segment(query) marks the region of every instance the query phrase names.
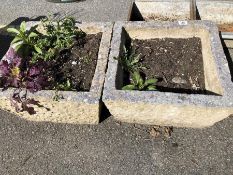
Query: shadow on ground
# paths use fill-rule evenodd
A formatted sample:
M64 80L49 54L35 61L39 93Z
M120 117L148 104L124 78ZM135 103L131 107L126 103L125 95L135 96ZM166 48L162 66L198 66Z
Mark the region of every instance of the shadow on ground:
M228 63L231 76L231 79L233 83L233 55L231 55L231 54L225 43L223 39L221 41L223 46L224 52L226 56Z
M229 118L219 123L212 127L204 129L194 129L174 128L171 139L166 139L162 137L156 138L152 138L149 133L150 128L149 126L120 123L109 117L100 124L95 126L63 124L43 123L30 122L2 111L0 111L0 174L80 174L130 174L211 174L233 174L233 134L232 130L233 126L233 119Z

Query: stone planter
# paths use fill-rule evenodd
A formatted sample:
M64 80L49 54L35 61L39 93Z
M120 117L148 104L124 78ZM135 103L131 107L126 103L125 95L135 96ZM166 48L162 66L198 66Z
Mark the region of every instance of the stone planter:
M199 16L201 20L210 20L218 24L233 24L233 2L231 1L209 1L197 0L196 3L197 8Z
M219 121L233 114L233 85L227 61L223 51L217 27L212 22L204 21L191 21L189 22L166 22L162 23L148 22L117 22L114 28L110 54L103 95L103 100L112 115L118 120L125 122L146 124L153 125L171 125L179 127L196 127L198 128L210 126ZM112 58L119 56L123 49L122 48L125 43L126 38L137 39L168 38L189 38L195 36L201 38L204 70L205 86L206 90L213 93L212 95L198 94L192 94L165 92L153 91L127 91L121 90L123 84L123 80L122 76L123 72L121 66L119 66L118 61Z
M136 21L169 21L182 20L186 20L190 19L190 0L180 0L176 1L162 0L135 0L132 5L132 9L129 16L129 20Z
M232 35L233 29L233 2L231 1L205 1L197 0L196 4L197 10L197 17L202 20L209 20L214 22L219 25L219 30L223 32L231 32Z
M102 37L99 50L97 64L94 77L92 81L92 84L89 92L63 91L57 92L64 98L54 102L53 97L56 91L50 90L46 90L40 91L34 94L29 94L29 96L33 97L40 102L41 107L34 106L36 114L30 115L26 112L17 113L14 109L10 104L9 98L12 93L13 89L9 89L5 91L0 91L0 108L4 110L15 114L24 119L32 121L41 122L69 123L76 124L99 124L99 116L101 109L101 99L105 74L109 51L111 38L112 34L112 23L83 23L78 25L78 27L88 34L94 34L102 31ZM28 23L28 26L34 25L36 23Z

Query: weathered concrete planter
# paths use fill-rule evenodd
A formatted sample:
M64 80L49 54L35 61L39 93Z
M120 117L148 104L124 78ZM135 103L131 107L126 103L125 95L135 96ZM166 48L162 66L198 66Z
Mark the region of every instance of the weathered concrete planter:
M196 3L197 9L201 20L210 20L218 24L233 24L233 2L231 1L209 1L197 0Z
M186 20L190 19L190 0L179 0L175 1L165 0L135 0L135 2L133 2L132 7L131 14L129 15L130 19L128 20L139 21L143 21L141 20L150 21L169 21L182 20Z
M34 94L29 94L29 98L31 96L38 100L43 107L34 106L35 108L36 114L30 115L26 112L17 113L14 109L10 104L9 98L12 93L12 90L0 91L0 108L6 111L16 114L20 117L30 121L45 122L69 123L76 124L98 124L99 120L99 114L101 110L101 99L104 81L106 68L108 57L112 32L113 23L84 23L78 25L85 33L92 34L102 32L102 37L99 50L97 64L94 77L92 81L90 92L61 91L58 93L65 98L58 101L54 101L52 97L53 97L56 91L50 90L46 90L40 91ZM34 23L29 23L29 26L36 24Z
M132 5L132 8L129 15L129 20L134 21L166 21L187 20L191 19L193 20L197 19L198 20L209 20L214 22L218 24L221 31L226 32L233 32L233 2L229 0L222 1L212 0L214 1L208 0L198 0L194 1L188 0L178 0L174 1L168 0L135 0Z
M231 80L228 64L221 45L217 28L212 22L204 21L188 22L165 22L161 23L149 22L117 22L114 27L108 66L105 82L103 96L103 100L110 112L116 119L124 122L148 124L153 125L171 125L179 127L205 127L210 126L219 121L233 114L233 83ZM163 38L167 37L174 38L189 38L195 36L201 38L206 90L214 93L217 95L191 94L184 94L167 92L151 91L128 91L120 90L123 84L122 75L123 72L117 61L112 58L118 57L121 52L127 36L133 39L140 39Z
M202 20L209 20L214 22L219 25L219 30L223 32L230 32L232 36L233 30L233 2L228 0L222 1L209 1L197 0L196 4L197 10L197 17Z

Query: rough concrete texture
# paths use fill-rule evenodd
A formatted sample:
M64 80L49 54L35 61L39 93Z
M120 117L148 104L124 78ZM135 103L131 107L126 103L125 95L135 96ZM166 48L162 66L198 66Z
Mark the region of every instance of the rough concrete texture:
M134 12L138 12L142 18L146 21L169 21L182 20L186 20L190 19L190 0L179 0L173 1L149 0L136 0L134 3Z
M39 123L27 121L16 116L1 111L0 115L0 175L57 175L122 175L172 175L176 174L183 175L233 175L233 135L232 130L233 126L233 122L232 118L226 119L210 128L204 129L191 129L175 128L171 138L167 139L163 137L154 138L148 133L151 128L147 126L119 123L115 121L111 117L100 124L92 126L64 124L58 124L46 122Z
M0 108L7 111L18 115L18 116L28 120L40 122L44 121L48 121L62 123L90 124L99 124L99 116L101 108L101 100L102 92L109 52L112 33L112 23L84 23L82 24L78 24L79 29L80 28L85 32L91 34L95 33L102 32L102 37L99 50L97 64L91 87L89 92L60 91L58 92L63 98L58 101L54 101L52 97L56 94L54 90L46 90L38 92L34 94L29 94L29 97L33 97L34 99L39 101L42 106L31 105L35 108L36 114L32 115L26 112L17 113L10 103L10 96L13 92L13 90L0 91ZM29 26L33 25L33 23L27 25Z
M86 21L90 22L97 21L106 21L127 20L130 4L132 0L115 0L117 1L109 0L82 0L78 2L72 3L51 3L44 0L5 0L1 1L0 8L0 24L18 23L23 20L28 20L28 18L40 18L52 14L70 15L74 17L78 21Z
M225 44L228 48L233 49L233 40L224 40Z
M224 54L217 28L213 23L206 21L190 22L185 23L175 22L171 23L167 22L162 23L148 22L150 23L140 22L120 22L116 23L114 28L110 54L103 95L103 100L113 116L118 120L126 122L156 125L171 125L179 127L205 127L210 126L219 121L233 114L233 84L231 80L231 76L227 60ZM173 36L172 31L181 30L180 37L186 36L185 35L190 32L185 33L185 29L192 27L194 32L195 28L202 29L209 31L209 39L208 37L210 47L212 63L208 67L212 67L215 71L205 72L205 79L207 79L206 74L210 74L209 78L214 77L213 82L217 83L218 80L223 91L220 95L188 94L186 94L152 91L130 91L118 90L121 86L122 83L121 72L117 61L112 58L118 57L124 44L125 37L123 29L125 29L128 35L134 39L137 38L146 38L146 36L153 38L159 37L161 35L154 35L158 29L163 38L165 37L167 32L167 37L178 37L177 33ZM190 34L196 36L199 36L198 31ZM213 90L216 88L213 83ZM218 76L213 75L216 72ZM212 82L208 80L204 82ZM203 59L207 59L204 56ZM205 51L202 49L204 54Z
M216 1L212 2L208 1L198 0L196 1L198 16L199 14L200 19L205 20L210 20L219 24L229 24L233 23L233 1Z

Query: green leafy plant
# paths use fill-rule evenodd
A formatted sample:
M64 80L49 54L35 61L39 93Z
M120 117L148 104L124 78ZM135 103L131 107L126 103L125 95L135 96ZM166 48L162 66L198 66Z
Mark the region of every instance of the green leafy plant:
M58 84L57 85L54 89L55 89L55 93L53 97L53 98L54 101L58 101L64 98L63 97L60 93L59 95L59 90L67 91L72 90L72 88L70 80L67 80L66 82Z
M152 79L144 80L142 76L141 77L141 72L143 69L147 69L142 65L140 58L140 54L136 55L134 50L132 51L126 49L126 47L123 47L123 56L117 58L113 58L117 60L118 60L125 71L129 72L131 78L130 80L130 84L127 85L122 88L122 90L141 90L139 91L146 90L156 90L156 85L157 79Z
M144 68L141 63L140 60L140 54L136 55L134 51L127 50L125 46L123 48L123 55L121 57L115 58L114 59L118 60L122 66L126 71L130 72L139 71L137 70L142 69Z
M66 18L57 20L53 20L49 18L45 18L45 19L41 21L43 27L46 32L43 36L43 37L38 40L35 44L36 48L40 48L41 52L34 53L32 59L34 63L40 59L42 59L46 61L51 59L55 59L58 54L63 50L72 48L72 46L77 43L75 43L75 39L79 38L83 38L86 34L83 32L75 26L75 21L72 17L68 17Z
M132 78L131 84L127 85L122 88L122 90L141 90L139 91L146 90L156 90L156 86L155 85L157 81L157 79L152 79L144 80L141 75L140 72L136 71L131 74L131 78Z
M73 89L72 88L70 80L68 79L67 81L61 84L58 84L55 88L55 89L60 90L68 91Z
M34 51L37 53L42 53L41 49L35 45L36 40L38 37L38 32L36 32L36 28L37 26L32 27L30 30L26 30L26 23L24 20L21 24L19 29L13 28L8 28L7 31L14 34L15 36L15 37L11 43L11 45L13 45L15 46L15 50L17 53L22 55L23 57L28 56L29 56L29 53Z

